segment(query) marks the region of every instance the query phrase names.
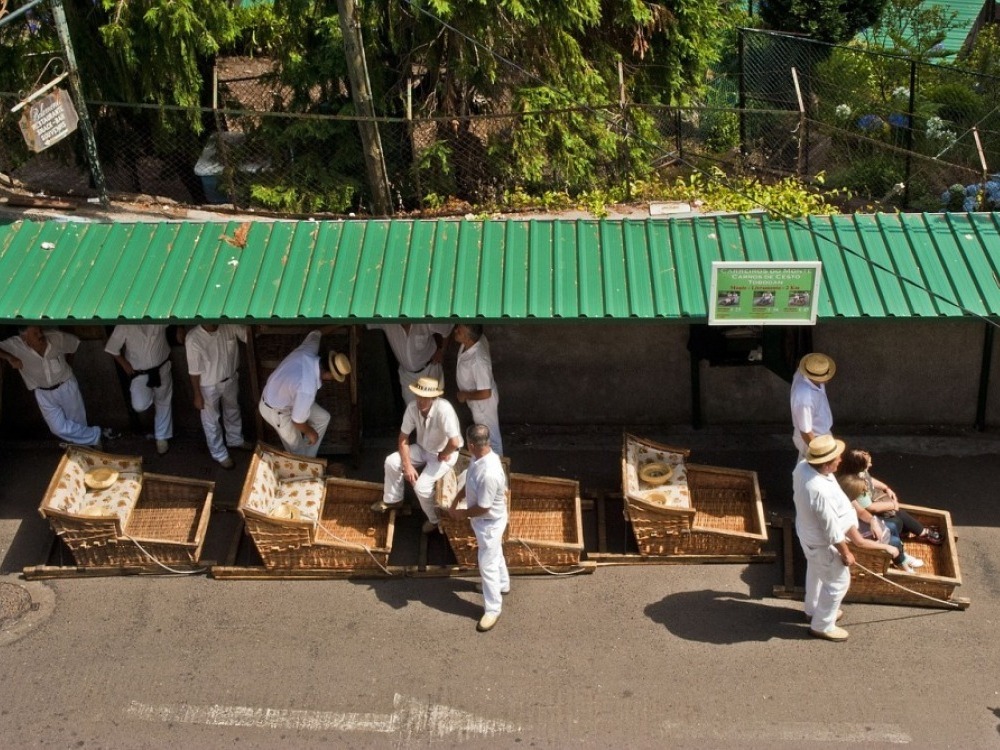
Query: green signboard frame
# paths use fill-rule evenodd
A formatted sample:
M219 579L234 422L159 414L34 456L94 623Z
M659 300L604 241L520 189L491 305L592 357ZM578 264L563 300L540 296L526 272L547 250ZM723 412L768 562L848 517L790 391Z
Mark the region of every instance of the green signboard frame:
M708 303L709 325L816 325L817 305L822 273L820 261L784 262L734 262L718 261L712 263L711 289Z

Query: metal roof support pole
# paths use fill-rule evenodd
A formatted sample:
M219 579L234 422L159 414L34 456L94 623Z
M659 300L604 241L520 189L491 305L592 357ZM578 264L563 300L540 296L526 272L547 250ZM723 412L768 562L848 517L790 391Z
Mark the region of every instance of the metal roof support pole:
M986 427L986 411L990 379L995 333L995 324L987 319L984 326L984 336L976 415L975 428L980 431L984 431Z
M352 91L352 97L360 118L359 127L367 175L373 195L373 206L377 214L389 217L392 213L392 203L388 177L377 123L375 119L366 60L360 26L356 16L355 0L337 0L340 25L344 39L345 55Z
M55 27L66 56L71 93L78 111L79 125L83 135L86 154L94 184L98 191L101 205L106 207L109 202L107 187L98 156L97 145L84 98L74 51L71 40L62 0L51 0Z

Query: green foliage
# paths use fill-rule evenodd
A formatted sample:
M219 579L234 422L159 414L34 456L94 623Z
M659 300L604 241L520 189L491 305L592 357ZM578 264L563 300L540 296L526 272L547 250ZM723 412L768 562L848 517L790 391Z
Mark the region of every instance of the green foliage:
M782 31L805 34L820 41L835 43L849 41L860 31L876 22L888 0L855 0L851 2L840 0L768 0L760 5L760 16L766 28Z
M832 188L846 191L864 198L877 201L892 193L897 185L903 183L905 178L905 170L902 158L882 155L874 155L870 158L853 160L847 167L830 175L829 184Z
M764 209L773 215L793 218L808 215L822 215L839 213L838 208L828 199L846 196L846 192L837 190L820 192L819 186L823 181L823 175L817 176L817 186L810 186L793 177L785 178L769 184L748 176L730 177L716 167L708 173L698 172L686 178L678 178L672 183L665 184L656 182L638 184L635 189L648 198L684 201L706 210L738 213Z
M944 4L930 4L920 0L889 0L879 18L862 35L866 45L872 49L891 52L911 60L925 62L946 56L946 52L939 46L950 31L959 28L956 12L948 10Z
M927 98L935 105L935 114L943 120L953 123L963 130L977 123L985 113L986 105L981 96L964 83L945 83L928 88Z

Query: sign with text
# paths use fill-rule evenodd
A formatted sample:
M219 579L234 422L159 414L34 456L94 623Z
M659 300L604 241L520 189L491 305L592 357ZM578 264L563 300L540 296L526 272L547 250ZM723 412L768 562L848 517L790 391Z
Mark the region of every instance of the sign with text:
M57 88L51 92L33 101L25 107L19 122L20 130L30 150L39 152L58 142L76 130L78 123L78 115L67 91Z
M788 262L713 262L710 297L708 303L709 325L815 325L817 305L821 276L821 261Z

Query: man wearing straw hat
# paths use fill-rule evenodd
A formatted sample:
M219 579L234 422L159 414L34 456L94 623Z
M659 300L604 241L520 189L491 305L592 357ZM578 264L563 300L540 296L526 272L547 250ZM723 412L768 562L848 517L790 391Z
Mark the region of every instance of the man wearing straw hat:
M790 394L791 412L794 427L793 442L801 458L805 455L809 443L815 436L832 434L833 418L824 384L834 377L836 370L836 365L833 359L822 353L810 353L803 357L793 378Z
M459 449L463 444L458 416L450 403L440 397L443 393L438 380L431 377L422 377L408 387L416 399L406 407L397 443L397 451L388 456L384 463L384 498L371 506L374 511L384 511L399 506L403 500L404 480L412 486L427 519L422 528L423 533L430 533L438 529L439 516L434 496L436 482L457 462ZM416 440L411 445L409 436L416 430ZM418 474L417 469L422 467L423 471Z
M316 403L316 395L323 382L343 382L352 369L349 359L344 355L331 350L325 361L325 367L321 368L319 349L323 332L318 329L307 334L302 344L285 357L269 377L262 392L259 409L262 418L276 430L287 452L312 458L316 456L330 421L330 413Z
M804 605L804 612L810 620L810 636L840 643L848 638L848 632L836 624L843 614L839 607L850 586L850 566L856 563L847 541L857 546L885 550L895 557L899 554L894 547L863 538L859 532L857 514L835 477L845 446L844 442L829 435L820 435L809 443L804 460L800 461L793 472L793 499L796 511L796 531L807 562Z
M502 537L508 521L506 476L499 455L492 450L490 428L481 424L470 426L466 433L467 443L474 460L468 468L464 487L457 493L451 507L441 511L449 517L456 519L469 518L477 542L478 562L484 598L484 614L477 624L478 632L487 632L496 625L502 610L502 596L510 591L510 579L502 548ZM456 507L464 496L467 508L461 509Z
M222 325L205 323L194 327L186 336L184 341L189 375L192 385L194 406L198 410L211 456L225 469L234 469L234 462L229 453L228 447L251 450L252 446L244 440L239 400L239 342L247 342L247 327L242 325Z

